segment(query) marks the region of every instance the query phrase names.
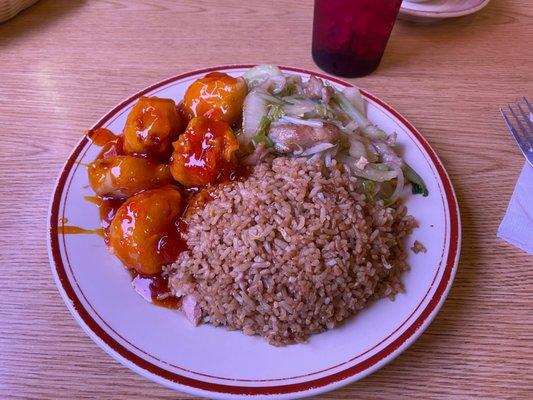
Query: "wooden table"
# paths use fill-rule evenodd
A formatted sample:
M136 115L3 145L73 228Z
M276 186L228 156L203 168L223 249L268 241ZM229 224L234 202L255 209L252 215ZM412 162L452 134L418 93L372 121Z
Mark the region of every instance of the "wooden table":
M219 64L271 62L316 69L310 56L312 1L299 2L166 0L62 1L43 0L0 27L0 255L2 274L0 289L0 398L73 399L165 399L188 398L142 378L113 360L88 338L70 316L53 283L46 250L46 215L55 180L62 164L84 130L121 99L151 83L191 69ZM373 375L322 398L396 399L401 398L533 398L533 258L498 239L495 234L524 161L499 117L498 107L523 95L533 96L532 50L533 24L533 3L516 0L494 0L478 14L433 25L398 22L379 71L353 81L393 105L419 128L437 151L451 174L460 203L463 223L463 248L458 273L448 300L428 330L405 353Z

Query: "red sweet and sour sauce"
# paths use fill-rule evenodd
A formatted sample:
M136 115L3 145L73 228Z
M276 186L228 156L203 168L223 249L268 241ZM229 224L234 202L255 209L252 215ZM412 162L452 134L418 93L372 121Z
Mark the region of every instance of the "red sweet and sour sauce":
M189 229L183 217L194 212L212 199L209 189L194 187L192 188L181 188L182 195L182 213L170 226L168 230L162 235L157 244L157 250L164 266L170 264L176 260L180 253L187 250L187 245L181 236ZM179 299L169 294L168 278L161 273L153 275L143 275L130 268L132 278L132 286L144 299L156 305L171 308L179 308ZM66 225L66 218L60 220L59 232L66 234L96 234L104 238L107 245L108 241L108 231L117 211L126 200L107 197L93 196L85 196L84 199L98 207L101 224L99 229L87 229L75 226ZM123 148L123 137L114 135L109 129L99 128L86 133L91 141L96 145L102 148L97 158L106 158L118 155L124 155ZM249 174L249 168L241 166L233 162L222 162L214 180L217 185L226 183L244 178ZM202 173L207 173L207 171L196 171ZM201 149L200 154L207 149Z

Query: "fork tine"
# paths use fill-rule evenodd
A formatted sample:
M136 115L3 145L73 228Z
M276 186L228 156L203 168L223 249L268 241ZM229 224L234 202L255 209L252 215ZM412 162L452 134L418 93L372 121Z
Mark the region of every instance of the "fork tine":
M500 108L500 112L508 128L515 140L519 146L522 152L527 159L528 155L529 149L525 144L525 143L522 139L518 134L505 113L503 109L504 108Z
M523 98L527 105L529 109L530 113L533 113L533 108L531 104L529 102L526 97L523 97Z
M530 119L528 115L523 110L519 101L518 101L515 103L524 119L528 125L530 129L532 129L533 131L533 123ZM525 136L531 136L529 133Z
M527 130L522 123L520 119L510 105L508 107L518 126L522 137L523 135L525 139L526 140L529 148L533 147L533 142L529 136Z

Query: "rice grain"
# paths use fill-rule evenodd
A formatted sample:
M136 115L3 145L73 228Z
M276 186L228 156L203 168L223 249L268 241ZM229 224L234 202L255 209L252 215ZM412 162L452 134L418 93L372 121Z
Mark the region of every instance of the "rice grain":
M374 204L365 201L364 195L355 191L357 180L333 160L328 167L323 161L303 158L294 159L279 157L256 166L247 180L219 186L212 193L213 200L187 218L189 229L185 236L189 250L181 254L175 263L166 267L171 292L177 296L194 295L201 316L200 322L242 330L245 335L260 335L274 346L306 342L311 334L333 328L355 314L374 299L386 296L392 298L403 289L400 277L407 268L403 239L417 225L404 206L384 207L380 201Z

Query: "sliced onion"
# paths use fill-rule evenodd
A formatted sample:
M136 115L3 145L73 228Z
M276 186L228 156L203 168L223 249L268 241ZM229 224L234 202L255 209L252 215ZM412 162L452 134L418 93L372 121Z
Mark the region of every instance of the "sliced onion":
M356 176L378 182L383 182L388 181L397 177L398 175L397 171L393 170L379 170L375 166L368 164L365 169L361 170L355 166L357 161L353 158L343 154L339 154L341 155L337 155L337 159L349 167L352 173Z
M343 90L343 93L345 96L349 101L362 115L366 117L365 102L361 94L360 90L356 87L348 87Z
M371 141L367 143L365 143L367 152L367 159L372 162L377 162L379 159L379 154L376 150Z
M339 148L339 146L337 145L329 149L323 151L322 154L324 158L325 163L327 167L330 167L332 163L332 159L337 155Z
M396 132L392 132L394 133L390 134L386 140L386 143L391 147L392 147L396 146L397 138L397 134Z
M390 166L394 165L400 168L403 164L402 160L387 143L383 142L373 142L372 144L373 146L381 157L382 161L386 164Z
M327 168L331 167L331 162L332 158L330 154L325 152L324 155L324 162Z
M366 150L366 146L360 141L354 138L350 137L349 140L350 146L348 151L350 155L351 156L355 159L361 159L359 158L364 157L368 159Z
M361 128L364 133L369 137L374 140L376 139L381 140L387 138L387 134L381 129L374 125L370 124L363 128Z
M323 127L323 121L321 120L308 119L304 119L288 116L286 115L281 118L277 121L281 124L284 123L289 123L297 125L304 125L319 128Z
M258 96L260 96L264 100L270 103L282 106L290 103L284 100L274 96L270 94L263 89L259 88L255 90Z
M346 125L345 125L340 122L336 120L328 120L327 122L332 124L338 127L341 132L349 139L352 139L360 141L364 143L368 142L368 138L364 137L360 135L359 130L356 124L352 121Z
M387 134L382 130L374 125L355 107L351 103L344 94L338 91L335 91L334 98L345 113L349 117L354 120L365 135L371 139L378 140L384 140L387 138Z
M308 148L302 152L296 155L301 156L310 156L330 149L336 146L335 144L329 143L320 143Z
M344 126L344 130L348 132L354 133L358 131L358 126L354 121L350 121L349 123Z
M297 116L305 114L314 112L316 108L316 103L311 100L303 99L290 99L286 98L291 104L283 106L283 109L286 114L293 116Z
M389 166L397 173L397 180L396 187L393 193L387 202L391 204L393 204L400 196L403 190L404 186L404 176L401 167L398 165L394 164Z

